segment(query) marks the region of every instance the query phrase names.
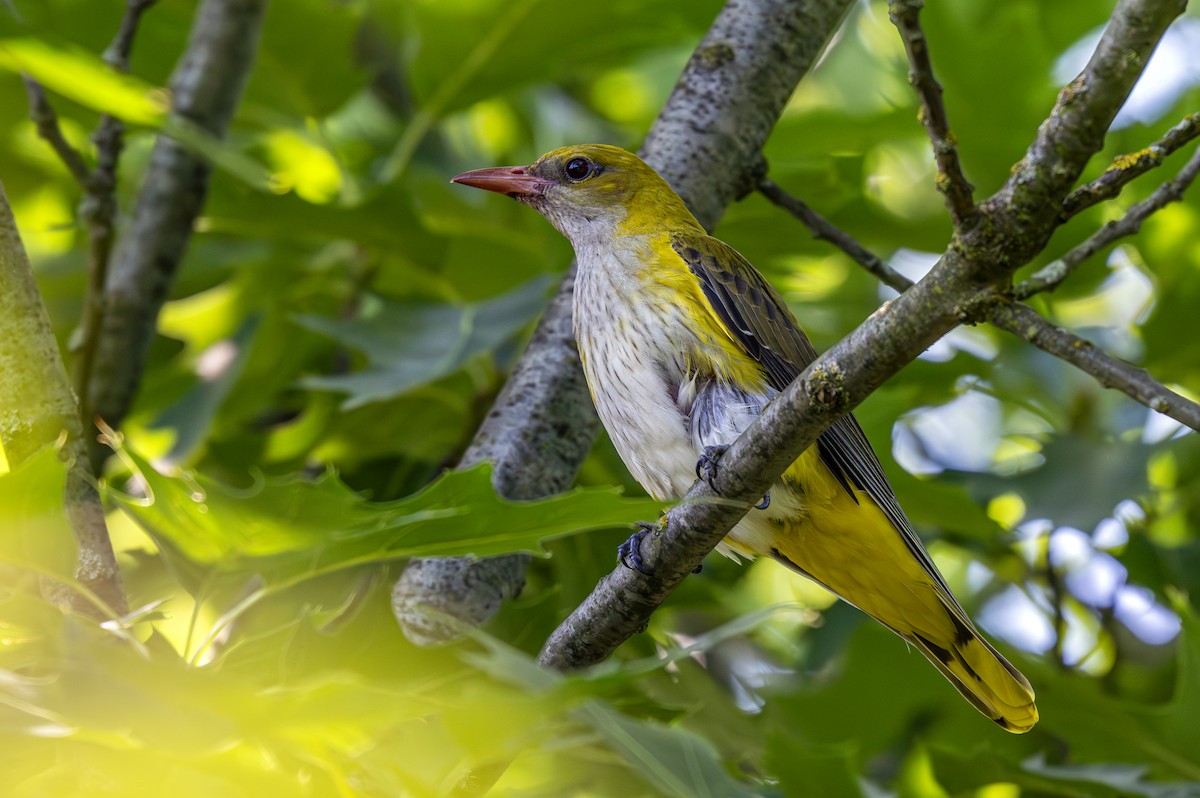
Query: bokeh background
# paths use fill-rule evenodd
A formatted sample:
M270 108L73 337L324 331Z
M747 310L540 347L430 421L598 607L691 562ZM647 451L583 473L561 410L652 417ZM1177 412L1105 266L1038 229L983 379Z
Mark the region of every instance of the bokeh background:
M986 327L959 328L880 389L857 412L902 501L957 595L1036 686L1043 722L1028 736L1008 737L974 713L918 654L856 612L769 562L739 565L713 557L608 665L571 680L537 671L530 660L550 631L611 567L630 522L656 513L602 437L579 474L584 491L529 509L498 506L481 471L435 481L463 452L571 256L569 244L527 207L447 183L464 169L531 161L550 148L591 140L636 148L721 4L715 0L570 3L542 0L276 0L267 15L260 52L228 140L209 151L217 166L208 199L161 320L140 394L108 476L109 521L135 614L100 630L42 600L31 573L70 571L71 533L56 521L62 470L51 454L1 477L0 698L0 756L9 795L469 795L574 796L641 795L1200 796L1200 543L1200 446L1193 434L1009 335ZM21 69L44 82L68 139L83 151L102 111L133 120L120 168L119 208L130 213L164 111L165 84L190 32L196 2L163 0L143 17L128 81L114 83L100 59L125 6L118 0L8 0L0 9L0 171L64 353L81 314L88 244L76 210L82 193L28 120ZM900 42L882 2L857 3L812 75L802 83L765 148L771 177L914 279L927 271L951 234ZM921 15L966 173L982 198L1001 186L1065 83L1082 67L1113 3L1011 1L931 4ZM1047 316L1195 399L1200 393L1200 208L1195 190L1033 304ZM819 349L833 344L893 294L759 195L731 206L716 231L764 271L792 306ZM497 553L548 538L523 594L471 640L428 651L405 642L387 605L391 581L412 553ZM1142 149L1200 106L1200 18L1194 10L1173 26L1084 179L1097 177L1114 156ZM1194 144L1108 202L1064 224L1031 269L1051 262L1177 171Z

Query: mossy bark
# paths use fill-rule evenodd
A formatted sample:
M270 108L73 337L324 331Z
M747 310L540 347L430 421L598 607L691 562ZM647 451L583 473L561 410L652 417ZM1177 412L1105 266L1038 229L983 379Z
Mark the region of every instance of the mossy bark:
M0 184L0 440L9 468L14 468L45 447L62 441L61 455L70 460L65 495L65 508L80 545L77 579L119 614L127 610L117 564L107 533L102 505L91 478L77 404L58 347L4 188ZM95 606L76 597L70 601L83 611L95 612ZM55 598L68 593L50 586Z

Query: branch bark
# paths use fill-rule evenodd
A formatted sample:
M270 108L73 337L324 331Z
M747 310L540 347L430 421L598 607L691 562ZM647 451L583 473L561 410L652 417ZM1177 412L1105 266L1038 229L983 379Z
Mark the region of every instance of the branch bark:
M766 168L760 151L800 78L807 72L852 4L849 0L729 0L692 56L641 148L640 155L667 179L705 227L714 227L729 203L753 190ZM584 382L571 330L572 268L489 417L464 458L464 465L486 459L494 461L496 491L509 498L533 498L561 491L570 485L599 428ZM503 598L521 591L527 558L514 556L475 561L460 558L412 561L393 590L393 608L409 639L427 643L451 639L458 634L420 612L426 606L474 624L482 623L498 609Z
M105 309L85 405L115 428L122 422L134 400L160 311L183 256L195 220L203 204L211 170L207 161L165 136L159 136L130 226L118 240L105 288ZM224 136L253 63L267 0L205 0L200 7L187 49L171 80L172 112L218 137ZM98 472L109 452L104 445L89 439L89 454Z
M1171 154L1190 141L1200 135L1200 113L1192 113L1156 142L1138 152L1117 157L1100 177L1074 190L1064 201L1063 218L1067 219L1094 205L1118 195L1125 185L1159 165Z
M922 103L920 118L926 129L932 145L938 170L935 186L943 193L954 227L971 226L977 221L978 213L973 197L973 188L963 173L956 146L955 138L951 132L942 97L942 88L934 76L928 50L928 43L919 22L919 12L923 5L922 0L889 0L889 18L900 33L910 65L909 81L917 91Z
M26 88L31 120L34 124L39 137L43 139L53 150L81 187L87 188L91 178L91 171L81 153L67 141L61 129L56 112L50 103L41 84L28 75L23 74L22 78Z
M107 532L103 508L90 475L78 409L36 281L6 195L0 184L0 394L0 443L9 466L15 467L46 446L54 444L65 432L66 442L61 455L71 458L65 489L65 508L80 545L76 579L120 615L128 610L114 553ZM69 602L82 612L95 615L98 609L78 596Z
M1104 387L1119 390L1144 405L1200 431L1200 405L1168 389L1142 369L1108 355L1090 342L1052 324L1026 305L1009 301L1008 297L998 296L992 303L979 307L972 321L985 320L1068 362L1097 379ZM814 237L831 242L885 284L902 293L914 283L894 270L850 235L834 226L800 200L789 195L768 179L759 186L765 196L794 215L813 232Z
M1061 258L1044 267L1029 278L1013 288L1013 296L1017 299L1024 299L1037 293L1055 290L1081 263L1121 238L1137 234L1146 218L1172 202L1180 201L1184 193L1200 173L1200 148L1175 178L1161 185L1146 199L1133 205L1119 220L1109 222L1079 245L1073 248Z
M600 427L591 403L572 333L572 305L575 270L572 266L542 318L527 347L460 462L462 468L487 460L493 463L492 483L498 494L512 500L532 499L558 493L569 488ZM420 645L444 643L462 635L455 626L439 621L439 612L475 626L483 623L498 611L503 602L519 594L524 585L529 555L517 554L479 560L463 557L413 559L394 585L391 607L407 638Z
M849 411L979 305L996 299L1015 270L1042 248L1057 225L1063 201L1088 160L1101 148L1103 136L1170 22L1184 10L1184 1L1121 0L1086 69L1063 91L1028 152L1004 187L980 206L980 223L968 229L956 229L951 245L928 275L812 363L731 446L722 458L722 501L701 481L670 514L664 532L644 538L641 553L651 575L617 567L545 643L540 661L557 669L580 668L600 661L648 622L650 614L720 540L784 469L838 417Z

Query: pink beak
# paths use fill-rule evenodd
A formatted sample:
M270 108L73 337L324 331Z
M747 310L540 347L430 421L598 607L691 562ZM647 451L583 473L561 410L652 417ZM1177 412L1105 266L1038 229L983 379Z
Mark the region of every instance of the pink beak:
M494 167L470 171L455 176L451 182L458 183L511 196L540 196L552 182L528 173L527 167L510 166L508 167Z

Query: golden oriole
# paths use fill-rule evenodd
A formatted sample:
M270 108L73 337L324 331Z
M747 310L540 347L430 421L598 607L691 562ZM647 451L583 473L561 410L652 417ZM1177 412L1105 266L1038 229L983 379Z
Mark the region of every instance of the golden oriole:
M661 501L678 500L688 491L700 469L711 469L718 455L817 355L786 303L752 265L730 246L708 235L664 179L635 155L607 145L578 145L552 151L530 166L481 169L456 176L455 182L508 195L540 212L572 242L579 264L574 297L574 329L589 388L603 424L629 470L650 495ZM1026 732L1038 719L1030 682L981 636L953 595L903 512L862 429L850 414L827 430L773 485L764 503L744 517L717 548L726 554L767 556L817 582L888 627L922 652L973 706L1009 732Z

